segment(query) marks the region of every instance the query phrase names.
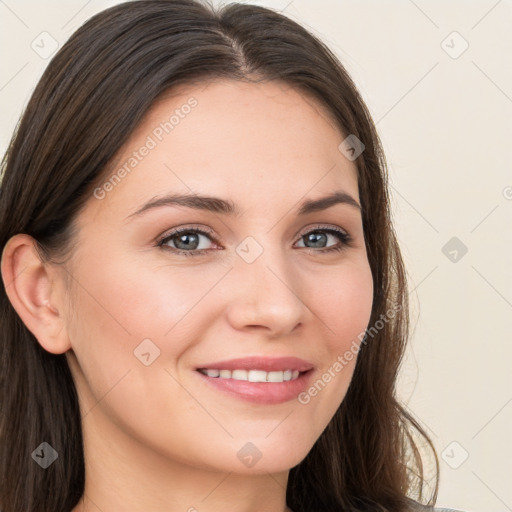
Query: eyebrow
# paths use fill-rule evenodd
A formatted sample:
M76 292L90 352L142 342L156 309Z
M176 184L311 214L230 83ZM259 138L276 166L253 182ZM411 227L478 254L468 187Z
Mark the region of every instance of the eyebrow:
M158 198L154 198L146 203L136 211L128 216L127 219L134 216L138 216L150 210L164 206L181 206L193 209L233 216L238 216L242 213L237 206L231 201L216 197L193 194L173 194ZM301 203L297 210L297 215L305 215L310 213L327 209L338 204L345 204L354 207L360 211L361 207L355 199L347 193L342 191L336 191L326 196L316 199L309 199Z

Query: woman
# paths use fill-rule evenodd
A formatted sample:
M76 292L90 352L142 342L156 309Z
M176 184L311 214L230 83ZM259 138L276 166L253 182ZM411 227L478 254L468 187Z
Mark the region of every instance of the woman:
M150 0L124 3L97 14L80 28L53 58L33 94L5 158L0 200L3 293L1 297L1 408L0 507L3 512L168 511L394 511L420 510L436 503L438 458L429 437L395 397L395 380L408 335L407 289L404 269L389 213L385 160L373 122L350 77L331 52L303 28L281 15L261 7L234 4L218 11L195 0ZM436 468L432 496L425 496L422 456L416 434L430 445Z

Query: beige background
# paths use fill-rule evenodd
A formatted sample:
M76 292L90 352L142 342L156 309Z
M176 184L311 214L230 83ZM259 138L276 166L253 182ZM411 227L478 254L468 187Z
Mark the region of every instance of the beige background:
M400 381L401 398L429 430L439 452L441 465L440 506L450 506L472 512L494 512L512 510L512 450L509 436L512 429L512 394L511 379L512 339L509 326L512 310L512 168L511 161L512 107L512 1L380 0L270 0L253 2L282 10L317 34L336 52L358 85L374 117L388 157L396 225L410 277L410 294L413 304L413 336ZM60 45L91 15L119 2L95 0L51 2L0 0L0 102L1 110L0 149L3 155L19 116L48 61L35 52L51 51L52 38Z

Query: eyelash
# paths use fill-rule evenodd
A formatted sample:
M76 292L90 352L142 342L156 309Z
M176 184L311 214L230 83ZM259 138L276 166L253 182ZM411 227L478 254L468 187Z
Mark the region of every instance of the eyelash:
M167 250L169 250L176 254L188 256L199 256L204 255L205 251L213 250L199 249L187 251L163 245L167 242L181 234L186 233L195 233L204 235L211 238L214 243L219 244L213 233L207 230L196 228L185 227L177 229L166 235L157 242L157 246ZM323 232L336 236L341 242L341 244L331 247L322 249L317 249L305 247L304 249L309 249L314 252L327 253L344 250L347 247L351 246L352 238L349 234L342 230L328 226L317 226L317 227L302 234L298 241L307 235L312 233Z

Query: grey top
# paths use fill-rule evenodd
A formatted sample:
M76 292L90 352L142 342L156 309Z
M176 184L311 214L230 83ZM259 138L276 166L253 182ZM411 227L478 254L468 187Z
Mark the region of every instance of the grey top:
M429 506L413 501L411 503L411 512L465 512L458 509L447 508L439 507L435 507Z
M459 510L448 508L433 508L434 512L464 512Z
M409 512L466 512L459 509L445 508L441 507L441 508L429 506L420 503L412 500L410 500L411 507ZM287 508L289 510L292 512L291 509Z

